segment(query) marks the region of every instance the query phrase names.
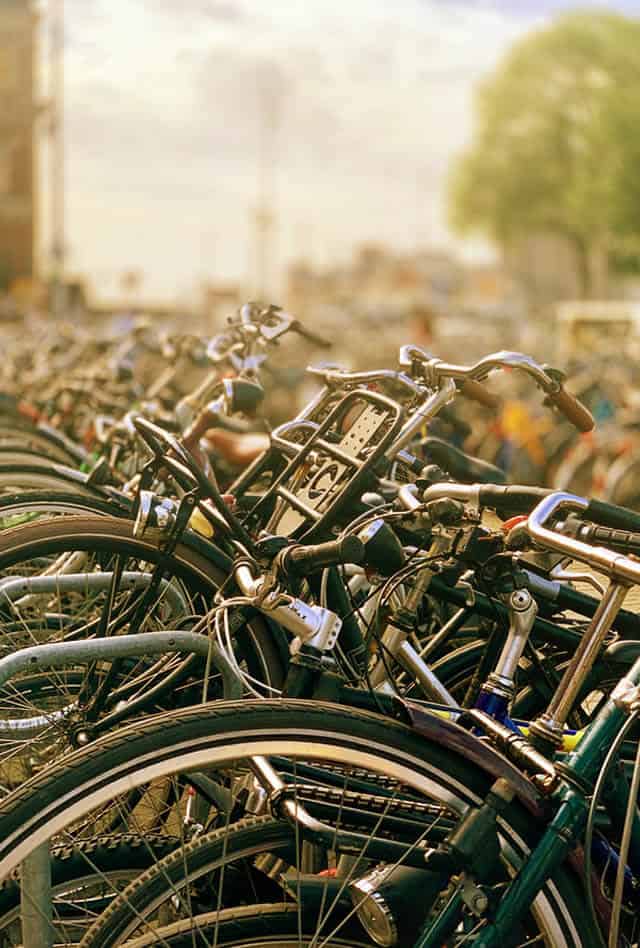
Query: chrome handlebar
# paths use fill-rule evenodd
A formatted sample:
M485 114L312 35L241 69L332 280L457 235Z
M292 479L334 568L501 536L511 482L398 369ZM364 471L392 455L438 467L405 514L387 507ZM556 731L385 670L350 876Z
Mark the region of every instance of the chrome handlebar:
M589 505L588 499L565 492L556 492L543 499L530 514L527 523L527 531L533 539L548 548L585 563L609 576L614 581L625 584L640 584L640 562L636 562L623 554L616 553L604 547L594 546L561 533L546 525L553 516L562 510L572 510L585 511Z
M435 381L446 378L460 380L483 381L492 371L509 368L522 371L531 376L542 389L550 394L556 393L560 385L559 381L550 375L532 358L522 353L504 350L489 354L471 366L448 363L435 357L422 348L408 343L400 348L399 365L406 370L417 362L422 363L427 381L431 379Z
M425 386L431 388L440 386L443 381L449 379L461 381L483 381L491 372L502 369L513 369L525 372L548 394L557 393L561 383L532 358L522 353L505 350L489 354L471 366L448 363L435 357L424 349L411 343L400 347L399 361L400 371L385 369L353 372L335 368L310 367L306 370L311 374L321 378L328 386L368 384L383 382L396 384L404 388L412 395L425 395ZM424 381L418 381L402 370L411 369L418 361L424 373Z
M454 380L466 383L467 387L476 386L493 371L499 369L512 369L519 370L532 377L537 385L542 389L551 403L581 432L590 432L596 424L589 410L573 395L564 389L562 383L563 375L553 370L546 370L533 359L525 354L505 350L490 354L471 366L466 366L448 363L433 357L420 347L410 345L400 348L400 365L405 368L415 368L417 362L426 385L433 387L441 385L443 380Z
M357 371L353 372L335 368L323 368L319 366L308 366L307 372L320 378L330 387L354 385L363 385L384 382L392 383L404 388L411 395L425 396L427 392L425 385L414 380L402 372L386 369L367 371Z

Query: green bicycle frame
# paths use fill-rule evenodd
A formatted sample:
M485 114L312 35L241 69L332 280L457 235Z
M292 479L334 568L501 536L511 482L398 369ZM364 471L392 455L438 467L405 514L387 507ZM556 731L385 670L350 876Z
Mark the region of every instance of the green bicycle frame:
M574 752L563 761L562 772L569 780L565 779L551 797L559 804L557 811L528 860L503 896L493 922L484 928L473 941L474 948L502 948L508 941L509 934L527 911L545 883L560 865L577 842L585 823L588 805L585 795L579 788L580 784L592 787L608 750L631 711L615 696L621 693L621 685L630 690L640 687L640 659L638 659L599 713ZM422 948L434 948L438 944L436 931L438 919L419 943Z

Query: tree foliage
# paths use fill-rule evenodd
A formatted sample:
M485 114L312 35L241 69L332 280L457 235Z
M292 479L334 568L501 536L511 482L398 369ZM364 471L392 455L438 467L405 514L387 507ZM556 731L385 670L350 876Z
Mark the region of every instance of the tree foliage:
M477 131L469 149L456 164L451 183L451 214L453 226L461 232L483 232L504 246L527 234L545 232L563 236L572 242L580 260L585 291L589 289L590 264L599 251L607 255L633 253L640 244L640 21L609 12L569 14L518 43L498 70L477 92Z

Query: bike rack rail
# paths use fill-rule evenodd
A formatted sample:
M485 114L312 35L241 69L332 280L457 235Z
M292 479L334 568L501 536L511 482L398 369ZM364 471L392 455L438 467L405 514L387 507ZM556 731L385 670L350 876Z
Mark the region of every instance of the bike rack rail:
M113 580L113 572L109 571L101 573L78 572L65 574L57 573L47 576L25 577L10 577L0 582L0 607L3 600L14 602L25 596L35 596L87 591L96 592L108 590ZM124 571L119 580L119 584L122 589L138 590L147 588L152 581L152 574L146 572ZM176 587L164 578L160 583L161 595L178 611L188 612L187 603Z
M212 665L222 674L224 697L228 699L242 697L242 687L226 657L209 637L186 631L165 631L118 636L111 638L98 638L75 642L48 643L19 650L0 660L0 687L21 671L65 666L70 663L81 663L112 659L153 656L166 653L189 652L210 658ZM22 941L24 948L52 948L54 933L52 911L52 897L49 842L39 845L21 864L21 901Z

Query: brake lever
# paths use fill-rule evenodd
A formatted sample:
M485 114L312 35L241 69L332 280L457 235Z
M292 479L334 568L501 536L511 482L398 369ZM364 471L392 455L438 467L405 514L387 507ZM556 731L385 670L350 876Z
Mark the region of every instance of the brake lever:
M549 573L550 580L559 581L582 582L591 586L602 596L605 592L605 586L597 580L595 576L585 571L572 571L566 568L572 562L571 558L564 558L551 569Z
M295 332L313 344L320 348L328 349L332 348L332 343L307 329L299 320L288 313L275 307L270 307L266 314L267 319L276 321L274 325L266 321L262 323L260 330L261 334L267 341L272 342L289 331Z

